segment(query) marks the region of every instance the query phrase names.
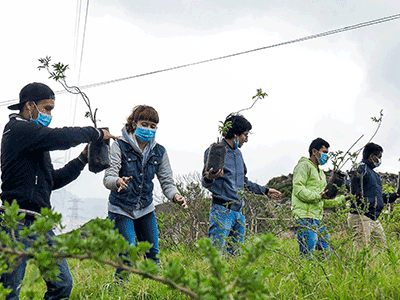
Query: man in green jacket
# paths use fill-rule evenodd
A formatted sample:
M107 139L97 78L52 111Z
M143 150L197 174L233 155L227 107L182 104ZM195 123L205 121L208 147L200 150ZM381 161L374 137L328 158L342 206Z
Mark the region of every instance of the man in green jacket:
M292 202L291 208L294 216L297 221L297 236L301 257L309 258L314 251L319 250L329 250L329 245L326 241L329 240L329 234L325 227L320 224L323 217L323 207L333 207L342 203L346 198L342 195L332 199L328 199L326 188L327 183L325 173L318 167L327 163L328 157L329 143L321 138L314 139L309 148L309 158L303 157L300 159L293 172L293 179Z

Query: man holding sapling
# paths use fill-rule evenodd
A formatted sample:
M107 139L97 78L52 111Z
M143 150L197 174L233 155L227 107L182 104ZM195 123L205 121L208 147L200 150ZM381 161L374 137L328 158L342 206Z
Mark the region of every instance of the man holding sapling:
M312 253L318 250L329 250L329 245L327 241L330 239L328 231L321 223L323 216L323 207L333 207L342 203L345 201L345 196L341 195L333 199L328 199L326 187L327 183L324 171L320 169L320 166L325 164L328 159L329 143L321 138L314 139L309 147L309 158L302 157L294 168L293 177L292 203L291 208L297 224L297 237L301 256L305 258L310 258Z
M10 204L15 200L21 209L26 210L26 217L17 223L17 228L13 234L8 228L1 227L1 230L23 242L26 248L39 236L34 235L24 238L20 236L20 232L33 224L36 215L40 214L42 208L51 209L50 199L51 191L63 187L78 177L88 161L86 147L78 157L72 160L62 168L54 170L50 158L49 151L58 150L65 150L83 143L88 143L103 139L115 138L105 130L101 130L91 127L79 127L47 128L52 118L51 114L55 104L55 94L47 85L40 83L32 83L25 86L19 94L19 103L7 108L20 111L10 115L10 120L4 128L1 147L1 171L2 187L1 200ZM58 280L50 280L46 279L47 291L43 298L47 299L64 299L69 297L72 289L72 277L69 271L67 262L64 258L58 262L59 271ZM21 257L16 257L16 266L7 273L1 274L0 281L4 288L12 290L6 299L18 299L28 259ZM53 245L54 232L50 230L47 237L49 245Z
M383 148L379 145L372 143L368 143L364 148L362 161L356 170L361 176L363 190L360 195L356 195L356 199L351 202L351 209L348 218L348 224L353 232L354 246L360 247L369 247L372 238L374 243L378 242L380 247L386 247L386 239L384 231L379 219L381 213L385 204L394 202L400 195L397 193L383 193L381 181L378 173L374 169L380 166L382 159ZM354 188L354 180L352 184Z
M250 122L240 115L229 115L223 125L232 124L227 132L222 134L224 138L222 142L227 149L225 159L224 168L214 172L213 168L206 170L207 160L210 148L205 151L204 160L205 165L202 174L202 185L212 192L212 203L210 211L210 223L208 236L212 241L213 245L225 250L226 238L232 238L226 250L230 254L234 255L237 249L238 244L244 242L245 226L245 218L241 211L244 204L244 201L238 193L242 189L246 189L257 194L262 194L266 195L274 200L279 200L282 194L278 191L252 182L246 177L247 170L240 149L247 140L249 132L252 128Z

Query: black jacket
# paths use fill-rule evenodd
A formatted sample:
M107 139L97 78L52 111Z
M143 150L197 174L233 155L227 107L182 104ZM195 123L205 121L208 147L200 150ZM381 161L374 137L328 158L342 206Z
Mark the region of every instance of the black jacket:
M373 220L377 220L379 217L383 209L385 204L394 202L397 198L396 193L386 194L383 193L381 181L378 173L373 170L375 168L374 164L367 160L363 160L358 168L358 172L362 175L363 185L364 199L358 199L355 203L351 203L351 213L357 213L361 212L366 216Z
M91 127L78 128L80 127L49 128L27 121L17 114L12 114L9 121L4 128L1 147L1 177L2 183L1 188L2 192L0 196L3 202L11 202L15 199L20 207L24 209L40 212L41 208L51 208L50 199L51 191L63 187L77 178L83 169L87 161L86 157L82 156L72 160L62 168L54 170L50 157L49 151L58 150L65 150L80 144L98 140L103 138L103 132Z

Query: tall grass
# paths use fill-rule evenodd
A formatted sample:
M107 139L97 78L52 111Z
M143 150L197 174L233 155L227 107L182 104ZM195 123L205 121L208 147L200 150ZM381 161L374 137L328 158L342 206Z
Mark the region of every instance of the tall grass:
M354 252L351 241L338 235L332 235L332 242L333 248L339 245L338 256L332 253L328 257L321 259L306 260L299 257L297 241L293 238L287 239L278 239L279 247L274 250L265 252L260 263L253 264L248 266L249 270L262 274L261 278L267 282L270 291L263 299L400 299L400 272L399 263L400 253L399 249L400 243L396 237L389 237L387 249L374 254L368 249ZM128 282L123 285L118 285L113 282L114 269L92 261L80 261L71 259L69 263L70 269L74 279L74 287L70 299L174 299L189 299L178 292L170 290L166 286L146 279L142 279L135 275L131 275ZM168 259L178 256L183 257L182 264L187 268L199 270L203 273L208 273L207 264L197 251L191 248L172 251L166 248L161 250L161 264L166 263ZM23 287L21 294L21 299L41 299L46 289L44 282L40 280L35 283L34 295L26 294L27 287ZM37 271L34 266L29 264L27 270L27 276L37 276ZM229 259L229 266L234 268L236 259ZM246 241L245 245L251 244L253 236L249 236ZM161 265L160 274L163 270Z
M350 233L346 223L348 209L345 205L326 213L324 222L331 234L330 246L332 250L327 256L318 254L311 261L299 257L297 241L293 231L293 223L290 217L289 197L290 193L290 177L285 182L288 195L278 203L273 203L264 197L246 194L246 207L244 211L247 221L247 232L244 247L251 247L259 234L269 232L275 233L278 244L277 248L266 250L257 261L248 265L246 272L258 273L258 279L267 284L268 290L260 299L400 299L400 206L395 204L389 213L382 215L381 220L387 234L388 247L380 251L369 249L354 249ZM161 211L156 212L159 226L161 261L160 275L163 276L163 267L173 258L181 257L181 265L188 270L196 270L203 274L211 274L210 265L194 245L197 239L206 236L210 201L201 186L198 180L192 180L190 185L180 185L181 192L189 202L189 211L177 210L173 204L166 204ZM124 285L116 285L113 280L115 269L97 262L71 259L68 261L74 281L71 299L169 299L176 300L188 298L179 292L175 291L160 283L132 275ZM26 282L22 289L21 299L42 299L46 287L35 266L28 264ZM228 259L228 272L233 271L238 264L239 258ZM30 283L32 278L39 278L34 283Z

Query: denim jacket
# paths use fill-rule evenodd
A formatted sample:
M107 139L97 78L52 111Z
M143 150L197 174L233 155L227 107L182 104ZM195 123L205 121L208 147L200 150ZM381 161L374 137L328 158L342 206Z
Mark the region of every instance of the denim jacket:
M235 203L240 209L244 206L244 201L238 193L239 190L244 188L257 194L267 194L269 189L264 186L259 185L248 180L246 176L247 170L241 151L238 149L233 149L223 140L227 149L224 168L224 175L217 179L210 181L205 177L206 173L204 167L202 174L202 185L210 191L214 197L226 202L237 202ZM204 158L204 166L205 166L210 148L205 151Z
M148 143L143 153L132 139L133 137L128 135L125 128L123 128L123 134L122 138L113 144L110 151L111 165L106 171L103 182L106 187L111 190L109 198L109 203L130 211L136 211L144 209L153 203L153 191L154 185L152 181L156 174L160 182L164 194L168 199L172 200L175 194L179 193L173 180L173 177L167 153L164 147L156 143L154 139ZM116 183L119 177L129 177L132 176L132 180L128 183L128 187L118 192Z

